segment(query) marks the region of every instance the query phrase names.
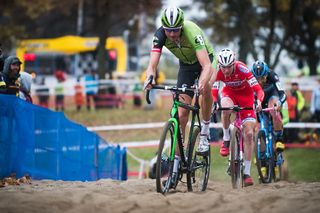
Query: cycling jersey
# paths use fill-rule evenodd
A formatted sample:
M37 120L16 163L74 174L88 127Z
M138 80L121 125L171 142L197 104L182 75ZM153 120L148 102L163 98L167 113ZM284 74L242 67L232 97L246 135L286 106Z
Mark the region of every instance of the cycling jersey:
M224 85L222 89L222 97L228 97L232 100L234 104L243 107L248 107L253 106L254 101L254 97L253 92L256 92L258 100L263 101L264 97L264 93L262 89L256 79L253 75L249 70L245 64L237 60L234 65L234 73L230 76L225 76L221 69L218 70L216 80L213 85L212 92L213 100L216 101L218 100L218 96L219 86L220 82L224 82ZM242 121L248 118L255 118L255 113L251 110L242 110L240 113Z
M236 61L234 65L234 73L230 76L226 77L221 70L220 68L217 73L216 82L213 84L212 93L215 102L216 101L217 101L218 92L219 88L219 83L220 81L225 83L223 90L226 91L234 92L239 93L250 95L254 91L256 92L258 99L262 102L264 97L264 93L256 79L249 70L245 64L239 61Z
M194 23L190 21L185 21L182 29L181 30L181 34L179 42L172 41L167 38L163 27L158 28L154 35L153 42L152 52L161 52L163 47L164 46L178 58L182 63L187 64L193 64L199 61L198 60L195 52L203 49L206 49L209 55L214 53L212 46L209 43L207 39L201 29Z
M265 95L265 97L263 103L267 107L269 99L273 97L274 96L279 97L279 100L281 103L282 106L286 100L286 97L285 92L280 83L279 77L278 76L274 71L270 70L267 75L266 82L262 85L261 86L264 91Z

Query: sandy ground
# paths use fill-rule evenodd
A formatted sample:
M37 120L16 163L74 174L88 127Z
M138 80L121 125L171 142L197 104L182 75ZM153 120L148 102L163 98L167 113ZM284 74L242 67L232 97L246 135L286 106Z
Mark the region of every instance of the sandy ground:
M257 184L253 186L238 190L231 189L231 184L227 182L209 182L208 188L206 192L197 193L193 192L186 192L186 187L181 184L176 192L172 192L165 196L155 192L155 180L139 180L132 179L123 182L111 180L101 180L93 182L72 182L44 180L42 181L32 181L32 184L24 184L17 186L10 185L0 189L0 213L15 212L31 213L59 212L75 213L124 212L130 213L157 212L213 212L217 213L222 212L271 213L291 212L289 213L316 212L320 212L320 182L314 183L291 183L283 181L266 185Z

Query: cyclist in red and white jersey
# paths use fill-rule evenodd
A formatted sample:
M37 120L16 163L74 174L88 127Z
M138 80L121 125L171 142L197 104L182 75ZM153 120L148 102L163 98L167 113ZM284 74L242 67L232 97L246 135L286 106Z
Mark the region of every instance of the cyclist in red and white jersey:
M212 90L213 101L217 104L220 81L224 83L221 93L220 103L221 107L231 107L235 105L243 107L249 107L254 105L254 92L256 92L258 99L257 111L261 109L261 103L264 97L264 93L256 79L244 63L235 60L235 55L233 51L229 49L222 49L218 55L218 59L219 69L217 73L216 79L212 78L212 82L215 80ZM254 146L254 132L256 117L254 110L242 110L240 114L243 126L244 140L244 162L245 166L244 175L244 182L245 186L253 185L253 181L250 175L251 159ZM229 156L230 134L229 126L231 122L230 118L232 111L222 111L223 137L224 142L221 144L220 153L223 156Z

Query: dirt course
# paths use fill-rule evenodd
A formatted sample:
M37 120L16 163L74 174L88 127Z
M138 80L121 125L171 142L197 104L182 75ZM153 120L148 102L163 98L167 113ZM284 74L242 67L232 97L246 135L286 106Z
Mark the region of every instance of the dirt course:
M291 183L283 181L266 185L257 184L253 186L238 190L231 189L231 184L227 182L209 182L208 188L206 192L197 193L193 192L187 192L185 186L181 185L176 192L172 192L165 196L155 192L155 181L150 179L140 180L135 180L131 179L127 181L101 180L93 182L73 182L44 180L42 181L32 181L32 184L24 184L17 186L7 186L0 189L0 213L6 213L10 212L19 213L36 213L55 212L80 213L121 212L133 213L150 212L198 212L222 212L271 213L293 212L301 213L305 212L312 213L320 212L320 183Z

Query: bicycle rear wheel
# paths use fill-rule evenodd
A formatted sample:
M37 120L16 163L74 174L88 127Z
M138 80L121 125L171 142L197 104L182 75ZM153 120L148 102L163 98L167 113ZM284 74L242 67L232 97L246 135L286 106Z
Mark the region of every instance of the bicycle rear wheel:
M264 131L259 131L257 136L255 149L256 163L257 168L259 177L261 182L264 183L270 183L272 180L273 176L274 162L274 158L270 155L274 154L272 152L272 147L269 151L269 156L266 155L266 150L270 148L267 147L266 141L267 139ZM260 144L260 146L257 145Z
M211 156L210 152L210 148L209 146L209 151L205 154L201 154L196 151L197 148L200 141L200 128L199 126L195 126L193 132L191 143L189 144L188 151L188 164L190 169L187 173L187 182L188 190L191 191L205 191L207 187L210 171L210 160L211 162L210 156Z
M237 128L234 127L232 131L231 132L231 139L230 144L231 142L230 153L230 167L231 177L232 187L235 189L242 187L243 187L243 159L240 159L240 145L239 143L241 135Z
M173 160L170 160L170 156L172 156L172 146L174 139L174 123L169 121L165 124L160 140L158 148L157 156L156 171L156 186L157 192L164 194L168 192L170 188L175 188L177 183L176 183L172 180Z

